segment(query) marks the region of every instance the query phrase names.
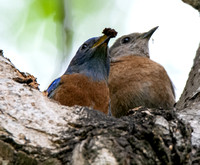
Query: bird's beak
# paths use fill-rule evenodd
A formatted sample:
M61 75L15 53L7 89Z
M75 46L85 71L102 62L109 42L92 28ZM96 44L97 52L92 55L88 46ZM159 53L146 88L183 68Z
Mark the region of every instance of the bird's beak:
M158 29L159 26L155 27L147 32L145 34L144 32L142 38L144 39L145 38L150 39L150 38L154 32Z
M111 37L106 35L104 35L100 37L99 38L95 44L94 42L94 46L93 44L92 48L97 47L104 44L105 42L106 44L107 45Z

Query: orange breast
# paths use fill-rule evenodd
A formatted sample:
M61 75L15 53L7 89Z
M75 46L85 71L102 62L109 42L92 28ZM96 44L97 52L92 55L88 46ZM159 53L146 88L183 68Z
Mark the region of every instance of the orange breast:
M129 109L134 108L138 106L145 106L151 108L166 108L164 109L172 108L175 102L174 95L173 87L165 69L159 64L153 61L148 58L137 56L122 56L124 57L119 57L116 61L111 63L111 68L109 78L109 86L111 101L111 110L114 116L119 117L126 114Z
M106 114L108 113L109 95L109 90L106 82L96 82L83 75L79 74L74 74L70 75L64 75L61 77L61 81L59 86L56 90L53 99L59 102L63 105L72 106L77 105L90 107L94 109L98 110Z

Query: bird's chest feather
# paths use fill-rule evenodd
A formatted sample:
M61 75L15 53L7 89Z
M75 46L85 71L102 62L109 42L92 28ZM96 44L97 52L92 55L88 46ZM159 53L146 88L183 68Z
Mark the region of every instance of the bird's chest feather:
M170 86L170 82L168 77L162 66L145 57L135 56L130 56L125 57L120 57L116 62L112 63L111 64L111 68L109 78L109 88L112 95L118 95L118 98L121 94L124 99L124 95L126 95L130 97L139 98L139 99L143 98L143 100L147 99L150 97L154 97L155 91L157 91L159 85L161 89L161 87Z
M55 90L57 90L55 96L54 94L54 99L64 105L71 106L76 105L87 106L103 112L107 114L108 111L109 93L108 87L106 82L104 81L94 81L85 76L81 74L73 74L69 75L64 75L61 77L61 81L59 87Z
M122 57L120 58L116 61L111 63L111 68L109 78L109 86L111 90L115 90L113 88L117 87L119 91L119 89L127 88L129 85L129 89L132 87L136 87L137 90L137 84L142 86L142 85L144 81L146 85L147 84L149 80L149 75L153 74L152 73L151 65L147 62L146 58L142 57L138 57L132 56L129 57ZM134 82L134 86L133 84Z
M117 60L111 64L111 68L109 78L109 86L111 101L111 107L120 106L117 104L125 105L129 108L133 108L136 106L144 105L148 107L163 107L165 108L172 107L174 103L173 87L165 69L159 64L147 58L143 57L135 56L130 57L121 57Z

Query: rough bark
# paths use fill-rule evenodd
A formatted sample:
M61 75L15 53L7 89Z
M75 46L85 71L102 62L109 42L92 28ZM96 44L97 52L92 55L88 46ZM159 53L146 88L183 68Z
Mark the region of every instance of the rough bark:
M200 12L200 1L198 0L181 0L184 2L190 5L196 9Z
M176 108L178 112L179 117L183 119L183 120L191 125L193 129L192 136L192 144L193 148L192 151L193 155L193 159L192 164L196 164L196 165L200 164L200 124L199 126L200 120L200 45L198 49L199 50L197 50L193 65L189 74L189 76L186 85L182 94L178 102L177 103ZM200 1L198 0L184 0L182 1L189 4L192 6L199 11L200 11Z
M200 101L200 94L199 96L200 88L200 47L199 47L196 53L196 55L194 59L194 63L189 74L189 77L187 81L186 85L182 94L179 100L176 105L177 109L184 109L184 108L192 106L192 104L193 104Z
M200 124L199 126L200 120L200 47L199 47L196 53L196 55L194 59L194 63L192 68L189 74L189 77L187 81L186 85L182 94L178 102L177 103L176 107L179 112L178 113L179 117L183 119L183 120L191 125L193 129L192 137L193 151L193 163L200 164Z
M153 109L141 108L130 111L130 115L119 119L107 116L97 111L83 107L70 107L62 106L50 100L37 89L37 85L33 76L18 71L10 61L2 56L0 56L0 149L0 160L1 164L70 164L78 165L93 164L184 164L190 164L192 160L191 157L191 131L190 126L184 124L182 120L177 118L175 111Z

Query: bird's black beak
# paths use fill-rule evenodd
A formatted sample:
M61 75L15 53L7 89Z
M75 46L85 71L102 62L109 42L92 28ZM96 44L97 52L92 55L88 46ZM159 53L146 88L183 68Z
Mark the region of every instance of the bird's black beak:
M144 32L142 38L144 39L145 38L150 39L150 38L154 32L158 29L159 26L155 27L147 32L145 34Z

